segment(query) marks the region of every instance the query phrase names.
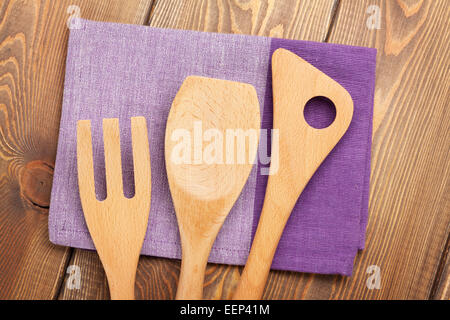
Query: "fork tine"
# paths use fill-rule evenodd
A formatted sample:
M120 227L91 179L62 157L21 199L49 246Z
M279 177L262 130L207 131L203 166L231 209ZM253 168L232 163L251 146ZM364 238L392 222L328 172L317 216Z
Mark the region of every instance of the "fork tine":
M95 189L92 145L90 120L81 120L77 122L77 166L79 190L81 201L87 203L96 203Z
M144 117L132 117L131 120L132 142L135 186L135 194L136 200L143 196L149 198L151 191L151 171L149 147L146 120Z
M106 179L107 197L123 197L123 188L121 156L119 122L118 118L113 118L109 119L103 119L103 133L104 147L105 163Z

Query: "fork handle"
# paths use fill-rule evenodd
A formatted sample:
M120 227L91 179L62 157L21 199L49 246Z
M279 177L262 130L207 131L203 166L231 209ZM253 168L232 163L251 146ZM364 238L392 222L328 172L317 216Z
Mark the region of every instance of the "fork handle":
M108 269L108 267L104 265L109 287L110 291L111 300L135 300L135 295L134 291L135 287L135 281L136 267L134 270L130 270L125 266L121 266L118 268L114 268L114 270Z

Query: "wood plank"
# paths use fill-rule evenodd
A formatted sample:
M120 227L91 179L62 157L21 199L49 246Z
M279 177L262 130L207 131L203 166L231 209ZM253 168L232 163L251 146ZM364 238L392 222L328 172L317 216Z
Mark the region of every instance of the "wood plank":
M447 239L447 243L441 259L441 264L437 272L431 294L430 293L430 298L434 300L450 300L450 257L449 253L450 245L450 234ZM446 208L447 212L450 210L450 208Z
M272 272L263 298L287 299L404 298L427 299L430 292L449 230L448 189L448 135L449 113L444 104L448 98L448 88L438 84L448 82L448 54L448 33L445 28L448 15L443 1L432 2L366 1L357 3L342 0L335 23L327 40L331 42L379 48L375 110L375 132L373 154L371 199L367 249L359 254L355 262L355 271L352 277L301 274L289 272ZM218 7L197 4L169 5L165 1L166 16L152 16L151 25L228 32L240 30L250 34L254 29L229 22L224 18L206 18L208 10L219 12L227 9L226 4ZM370 4L378 4L383 12L381 30L369 30L365 22L369 16L366 11ZM378 265L381 269L381 289L367 289L366 282L369 276L366 272L369 265ZM238 276L225 288L207 282L210 286L207 297L230 296ZM223 266L210 266L215 272L215 283L220 284L220 271ZM274 29L275 23L266 28L260 34ZM181 19L174 19L180 10L184 12ZM247 22L259 19L247 17ZM288 33L282 37L294 37Z
M81 17L92 19L134 23L142 23L146 21L152 0L129 0L125 8L117 1L62 0L58 1L8 0L0 3L0 200L0 299L50 299L57 296L72 249L52 245L48 239L48 210L57 142L62 97L68 30L66 22L69 16L67 10L69 5L78 5L81 9Z
M335 0L325 0L315 1L313 6L304 1L289 0L285 1L251 1L244 3L231 0L190 0L186 1L176 0L156 1L150 16L149 25L156 27L187 29L201 31L232 33L240 33L320 41L325 39L331 22L335 6ZM175 296L180 268L180 261L160 258L142 256L138 267L135 293L137 299L173 299ZM59 298L66 299L83 299L92 298L109 299L109 294L103 288L99 289L105 281L105 277L97 256L94 252L87 253L81 250L75 250L71 263L81 266L82 282L82 288L78 290L68 290L64 284ZM209 299L230 299L240 276L241 267L209 264L206 271L204 287L204 298ZM285 292L290 293L289 297L293 296L290 292L291 286L289 282L283 282L282 288L290 288L281 292L270 292L264 298L282 297ZM291 274L298 278L299 274L284 272L272 272L269 283L282 281L284 275ZM303 279L297 285L308 285L308 279Z
M449 276L447 263L440 261L450 229L449 190L449 135L450 113L448 109L448 93L449 35L447 29L449 14L445 1L368 1L359 2L341 1L328 40L334 43L372 47L378 48L376 89L370 201L366 249L358 254L352 277L314 275L280 274L272 279L266 289L267 296L279 298L320 299L426 299L430 297L445 299L448 295ZM381 30L371 30L367 28L367 7L375 4L381 8ZM369 289L366 283L369 277L366 269L373 264L380 267L381 289ZM436 280L435 296L431 291ZM441 273L438 267L444 263L444 268Z
M236 32L320 41L326 39L333 42L374 47L379 49L375 109L375 130L373 151L370 213L367 248L359 254L355 262L355 271L351 278L329 275L317 275L272 271L263 298L270 299L288 299L409 298L448 297L448 261L440 273L438 266L443 264L441 257L449 231L448 189L449 163L448 153L449 111L445 107L449 89L441 84L448 83L448 33L445 28L449 12L444 5L445 1L362 1L357 3L341 0L333 29L327 34L333 11L333 1L323 1L315 8L302 1L291 3L278 1L272 8L272 1L236 3L236 1L193 1L160 1L155 6L150 19L151 26L223 32ZM147 257L142 257L138 268L136 296L145 299L166 299L175 297L180 262L175 260ZM206 298L230 298L239 278L240 267L209 264L207 271L204 293ZM382 11L381 30L368 30L366 8L372 4L378 4ZM366 283L369 276L366 272L369 265L378 265L381 269L381 289L368 290ZM440 274L434 295L431 291L435 278ZM98 278L102 273L101 268L97 268Z
M69 300L101 300L110 299L109 290L106 276L97 252L88 250L74 249L70 261L67 265L79 268L71 272L70 268L66 273L59 294L58 299ZM76 285L76 276L79 276L79 286Z
M448 34L444 30L448 17L443 2L425 3L415 8L417 26L405 16L414 16L403 2L385 1L362 1L357 4L341 0L336 19L328 38L330 42L379 48L377 76L374 125L377 130L373 141L370 216L367 237L367 249L359 253L355 261L355 269L351 278L333 276L281 273L273 277L266 288L266 297L289 299L427 299L438 271L439 262L449 231L448 173L449 169L448 147L449 115L446 105L448 98L448 88L444 84L448 82ZM382 10L382 24L380 30L369 30L366 25L366 8L373 4L378 4ZM370 275L365 272L370 265L378 265L381 269L381 289L368 289L366 283ZM437 292L445 291L445 287L448 283L448 274L444 271ZM404 33L408 34L408 42L397 39ZM391 25L387 34L386 22L397 25L396 29ZM435 41L438 34L443 35L440 41ZM399 42L404 46L400 51Z
M247 34L320 41L325 39L334 11L335 1L315 1L313 6L304 1L253 1L242 2L230 0L176 1L158 1L150 19L150 25L156 27L175 28L214 32ZM144 288L149 288L142 297L147 299L174 298L179 274L180 262L166 259L147 257L141 257L142 267L152 271L139 270L137 278L137 287L144 292ZM209 299L230 299L240 277L241 267L212 264L208 264L204 286L204 298ZM143 277L139 274L153 274L156 279L163 279L167 287L156 286L155 281L148 277ZM295 273L279 272L271 272L269 284L282 275ZM263 298L272 298L278 296L284 292L268 292ZM289 287L290 283L284 281L282 287ZM303 284L303 279L299 282Z
M448 27L449 15L448 4L445 0L437 1L368 1L341 1L336 20L329 38L330 42L378 48L374 122L375 132L373 140L369 224L367 232L367 247L356 259L352 278L337 278L330 294L320 297L338 299L427 299L430 294L450 229L449 190L449 175L450 165L449 152L450 112L448 107L449 87L449 36ZM368 6L375 4L381 8L382 21L380 30L369 30L366 25ZM365 284L369 275L365 272L370 264L381 267L381 289L369 290ZM321 287L313 281L308 291ZM306 297L318 297L312 292L307 292ZM448 283L448 278L442 282L444 286Z
M156 27L182 29L213 32L256 35L319 41L325 39L333 15L333 11L336 0L318 0L312 5L304 1L294 0L262 0L239 1L233 0L202 0L198 1L190 0L186 1L175 0L157 1L149 24Z

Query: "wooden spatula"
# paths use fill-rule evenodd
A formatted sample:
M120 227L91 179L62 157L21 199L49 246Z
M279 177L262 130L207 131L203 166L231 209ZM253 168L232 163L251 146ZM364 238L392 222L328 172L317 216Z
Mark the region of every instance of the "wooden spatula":
M316 170L341 138L350 124L353 113L353 103L350 95L341 85L290 51L283 49L278 49L273 54L272 63L274 115L273 128L279 130L279 148L272 147L272 154L279 152L278 171L272 169L268 181L262 212L249 256L233 299L260 299L262 295L274 255L286 223L299 196ZM328 98L334 103L336 110L336 117L334 121L329 127L322 129L316 129L308 125L303 115L304 107L309 100L317 96L323 96Z
M202 299L204 273L211 248L220 228L239 195L250 173L256 154L259 137L260 121L260 109L255 89L250 84L193 76L185 79L173 102L167 122L165 142L165 157L169 184L178 222L182 247L182 263L176 299ZM242 135L248 134L247 138L241 136L236 139L234 146L230 146L234 137L228 138L227 129L235 130ZM243 145L238 142L241 137L247 142Z
M126 198L123 193L122 182L122 170L118 119L103 119L103 131L107 192L107 198L101 202L96 199L94 180L93 157L90 122L89 120L78 121L77 128L77 158L79 190L83 211L88 228L106 273L112 299L128 300L134 298L134 288L136 271L141 249L147 228L151 195L151 172L146 120L142 117L133 117L131 121L131 125L135 188L135 194L133 198Z

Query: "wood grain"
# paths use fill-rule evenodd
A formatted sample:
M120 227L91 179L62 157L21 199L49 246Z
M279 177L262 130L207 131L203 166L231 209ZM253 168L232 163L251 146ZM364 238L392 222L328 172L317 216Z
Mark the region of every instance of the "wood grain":
M171 1L157 1L150 19L150 25L157 27L175 28L214 32L235 33L240 33L320 41L326 38L327 32L333 16L335 1L315 1L313 7L305 1L252 1L246 2L230 0L186 1ZM208 264L206 275L204 291L204 299L230 299L240 277L240 267ZM152 269L158 276L166 278L165 273L173 275L168 280L168 287L176 287L179 270L179 262L170 262L166 259L156 259L154 265L152 257L140 257L146 262L145 266ZM151 285L150 279L138 278L137 282L140 287L147 287ZM282 277L290 272L279 272L272 272L268 280L270 284L273 277ZM173 298L174 295L152 293L148 298L158 298L163 296ZM268 298L277 296L263 296Z
M323 41L374 47L378 49L371 187L370 216L367 237L367 248L358 255L353 276L349 278L340 276L304 274L275 271L270 272L263 299L376 299L390 298L405 299L449 299L449 271L448 244L450 203L448 178L450 169L449 149L450 115L448 82L449 10L446 0L428 1L412 0L314 1L314 5L307 1L171 0L157 1L151 12L149 23L153 26L222 32L231 32ZM137 274L135 294L138 299L173 299L175 295L180 265L180 261L151 257L141 257ZM82 290L69 290L64 286L59 298L109 298L104 273L95 252L76 250L70 262L82 266ZM204 297L212 299L230 298L239 279L240 267L209 264L206 271ZM11 215L15 215L17 203L23 206L17 182L7 188L3 187L9 180L2 178L0 192L10 204ZM381 30L371 30L366 27L367 7L374 4L381 8ZM369 265L378 265L381 269L381 289L368 290L366 283L369 276L366 272ZM17 284L13 290L29 291L21 297L43 292L48 296L52 289L25 290ZM0 172L7 172L7 162L0 162ZM10 32L0 31L1 43ZM49 262L45 270L54 270L55 263ZM10 239L2 226L0 236ZM55 276L48 283L53 289ZM10 288L6 296L13 296ZM47 169L39 170L44 176ZM17 264L6 270L13 270ZM63 67L54 65L62 71ZM39 237L46 240L47 235ZM1 17L5 10L2 6ZM4 60L2 48L0 54Z
M263 298L292 299L381 299L386 298L409 299L427 299L434 282L439 281L437 292L448 292L448 262L443 272L438 273L441 257L449 231L449 153L449 111L447 107L448 95L448 21L449 10L444 1L340 1L332 29L326 38L331 42L374 47L379 49L376 87L370 211L370 217L367 236L367 248L359 254L355 262L354 274L351 278L286 272L271 272ZM158 3L151 19L151 25L213 31L234 32L239 24L223 23L227 18L220 18L220 11L237 10L233 0L221 6L208 2ZM369 30L365 22L369 16L366 11L370 4L378 4L381 10L381 30ZM369 265L378 265L381 269L381 288L371 290L365 285L369 275L366 271ZM255 31L263 35L278 24L262 29L246 27L243 21L240 31L248 33ZM304 23L303 28L318 32L319 28L311 29ZM234 282L227 287L227 292L233 291ZM165 13L158 14L159 7L165 7ZM318 33L315 40L324 39L323 34ZM282 37L296 37L283 32ZM259 21L258 16L246 20ZM210 267L216 270L228 267ZM249 9L243 13L256 12ZM215 11L212 18L207 15ZM289 20L283 23L290 26Z
M450 300L450 257L449 253L450 247L450 235L448 236L446 246L442 254L441 262L436 274L434 284L430 295L430 299L439 300ZM447 205L447 213L449 209Z
M124 9L119 0L99 1L62 0L58 1L16 0L8 0L0 2L0 203L0 299L49 299L57 296L72 249L52 245L48 239L47 219L58 133L63 87L68 32L67 21L69 16L67 10L69 5L78 5L81 9L81 16L85 18L133 23L143 23L147 16L152 0L131 0Z
M110 298L109 289L105 272L102 265L99 257L96 251L78 249L74 249L74 251L67 266L79 267L80 286L78 287L69 284L73 279L68 271L64 271L65 275L58 297L58 299L65 300L109 300Z
M152 8L148 24L155 27L175 28L215 32L240 33L319 41L325 40L334 13L336 0L315 0L313 5L305 1L289 0L251 1L247 3L235 0L164 0L155 2ZM154 257L141 256L136 277L135 299L174 299L176 292L181 261ZM59 299L84 299L89 298L108 299L109 295L105 289L99 289L99 284L105 281L103 270L99 266L99 262L91 262L98 258L95 253L75 249L73 260L82 269L82 290L70 290L63 286ZM203 295L205 299L230 299L240 277L241 267L224 265L208 264L205 274L204 290ZM291 290L299 291L282 279L289 278L292 272L272 271L268 281L268 289L272 283L280 281L288 289L274 292L270 290L263 298L296 298ZM311 280L307 277L296 282L296 285L307 286ZM83 274L90 275L87 279Z
M267 286L266 291L281 298L332 299L426 299L430 297L433 286L436 281L436 298L448 297L448 262L441 273L440 266L445 263L441 256L450 230L449 189L449 158L450 124L448 75L449 55L449 35L448 31L449 9L445 1L341 1L337 12L337 16L329 37L330 42L378 48L374 128L369 219L366 249L359 253L355 261L355 269L351 278L332 276L284 274ZM369 30L366 25L368 5L378 4L382 14L381 30ZM381 288L369 290L366 284L369 275L366 271L371 264L381 267Z
M150 19L150 25L157 27L226 33L258 35L292 39L298 39L318 41L325 39L332 19L335 0L314 0L314 4L307 1L289 0L251 0L247 1L237 0L164 0L157 1Z
M355 262L355 270L352 278L339 281L333 298L397 299L427 299L438 271L442 254L450 231L449 189L450 157L450 111L448 107L449 93L449 38L448 25L450 9L447 1L378 1L382 13L381 30L370 30L363 24L369 15L361 15L372 1L361 1L356 5L347 1L341 3L338 16L330 36L330 42L370 46L378 48L374 124L375 134L373 139L371 184L367 246ZM366 269L369 265L378 265L381 269L381 290L369 290L365 284L367 278Z

